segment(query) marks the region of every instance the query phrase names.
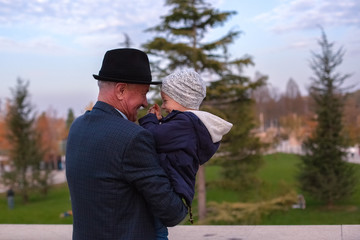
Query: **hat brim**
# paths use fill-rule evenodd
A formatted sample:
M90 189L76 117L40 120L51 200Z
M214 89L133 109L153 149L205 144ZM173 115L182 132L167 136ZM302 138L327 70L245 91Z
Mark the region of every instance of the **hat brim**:
M97 75L93 74L93 76L96 80L107 81L116 82L127 83L136 84L153 85L158 85L163 83L161 81L157 81L147 82L135 80L124 79L112 78L108 77L104 77Z

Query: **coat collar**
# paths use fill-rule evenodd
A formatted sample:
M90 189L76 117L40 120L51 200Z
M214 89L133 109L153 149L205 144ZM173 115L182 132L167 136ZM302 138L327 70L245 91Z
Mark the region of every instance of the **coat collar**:
M97 101L93 108L96 109L98 109L111 114L114 115L116 115L126 119L122 114L121 112L111 105L107 103L101 101Z

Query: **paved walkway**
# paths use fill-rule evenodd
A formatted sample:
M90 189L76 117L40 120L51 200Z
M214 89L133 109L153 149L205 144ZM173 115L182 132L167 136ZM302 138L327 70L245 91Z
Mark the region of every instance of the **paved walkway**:
M354 163L360 164L360 155L357 153L355 153L354 156L348 156L348 161Z
M186 239L193 240L360 240L360 225L322 225L282 226L221 226L178 226L169 228L169 240L182 240ZM72 234L72 225L16 225L0 224L0 240L71 240Z

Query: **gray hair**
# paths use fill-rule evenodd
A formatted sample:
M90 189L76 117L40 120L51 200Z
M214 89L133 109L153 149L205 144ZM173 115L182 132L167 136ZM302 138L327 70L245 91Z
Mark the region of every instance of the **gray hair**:
M114 87L116 84L116 82L105 81L99 80L98 81L98 85L99 89L107 88L112 87Z

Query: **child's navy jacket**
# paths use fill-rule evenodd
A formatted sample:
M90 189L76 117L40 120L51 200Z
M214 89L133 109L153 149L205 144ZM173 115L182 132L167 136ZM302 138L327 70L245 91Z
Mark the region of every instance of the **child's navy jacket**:
M139 120L139 124L153 133L156 143L157 152L159 155L160 165L164 168L176 192L185 199L186 202L190 207L194 196L196 174L199 167L210 159L218 149L220 142L218 141L214 143L208 129L204 124L193 112L189 111L182 112L174 110L164 118L159 121L155 114L148 114ZM226 132L230 131L230 127Z

